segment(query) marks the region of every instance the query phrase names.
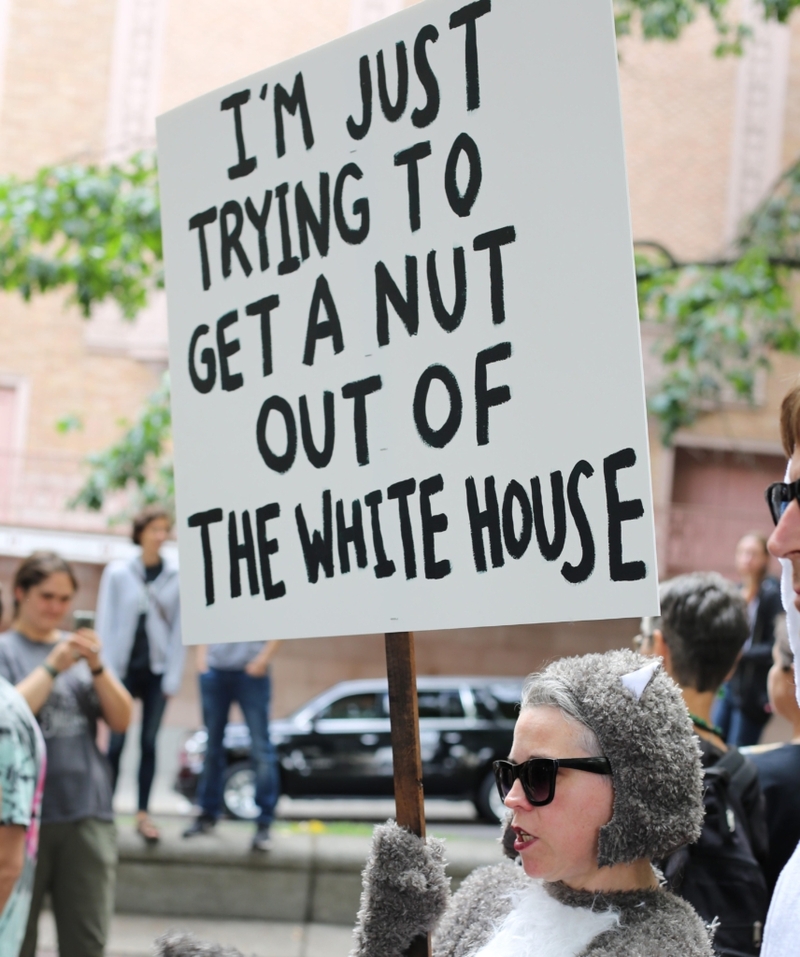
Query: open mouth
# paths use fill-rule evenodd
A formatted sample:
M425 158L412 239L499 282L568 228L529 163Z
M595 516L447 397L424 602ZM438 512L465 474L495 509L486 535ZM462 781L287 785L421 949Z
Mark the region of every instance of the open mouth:
M535 836L530 834L517 826L513 826L512 828L515 834L514 848L518 853L531 846L537 839Z

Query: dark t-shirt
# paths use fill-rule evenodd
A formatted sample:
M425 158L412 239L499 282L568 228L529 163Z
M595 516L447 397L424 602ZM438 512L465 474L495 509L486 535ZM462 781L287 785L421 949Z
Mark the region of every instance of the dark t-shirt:
M55 678L50 695L36 716L46 743L47 772L42 809L42 824L69 822L90 818L113 821L110 768L96 745L97 721L101 715L100 703L94 688L88 664L83 659ZM15 686L44 661L52 650L53 645L32 641L14 630L0 634L0 674Z
M768 746L746 749L745 753L757 767L762 790L766 799L769 836L769 852L767 864L764 869L771 893L782 870L800 841L800 744L784 744L776 747Z
M139 616L128 666L128 673L135 672L141 672L150 670L149 640L146 628L146 611L142 611ZM163 569L163 562L159 561L155 566L145 566L145 583L153 582L160 574Z

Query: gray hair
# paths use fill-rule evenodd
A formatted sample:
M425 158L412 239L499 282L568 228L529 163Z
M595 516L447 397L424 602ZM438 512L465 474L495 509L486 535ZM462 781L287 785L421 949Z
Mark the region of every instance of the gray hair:
M558 709L566 719L571 721L577 726L579 746L590 756L603 756L599 741L594 731L586 725L578 702L571 687L558 675L546 671L529 675L524 685L521 700L521 711L537 707L552 707ZM572 755L561 755L565 758Z
M679 688L658 663L629 650L621 650L553 661L541 675L534 675L527 681L522 698L523 709L540 705L559 707L559 712L595 734L599 749L586 742L587 754L604 756L611 764L614 797L612 819L599 830L597 864L604 866L643 859L660 860L678 847L698 840L703 819L702 776L699 747L694 735L693 726ZM645 680L643 689L629 679Z

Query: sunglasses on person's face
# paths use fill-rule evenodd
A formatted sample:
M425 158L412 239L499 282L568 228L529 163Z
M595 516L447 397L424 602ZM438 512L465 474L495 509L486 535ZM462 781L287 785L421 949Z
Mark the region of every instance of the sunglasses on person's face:
M793 500L800 499L800 480L791 483L777 482L772 484L766 489L765 496L774 524L777 526L783 514Z
M505 760L497 760L492 764L500 797L504 802L516 780L520 780L525 796L532 806L545 806L554 800L557 773L560 768L581 770L593 773L608 775L612 773L609 761L603 757L591 757L589 758L563 759L533 758L518 764Z

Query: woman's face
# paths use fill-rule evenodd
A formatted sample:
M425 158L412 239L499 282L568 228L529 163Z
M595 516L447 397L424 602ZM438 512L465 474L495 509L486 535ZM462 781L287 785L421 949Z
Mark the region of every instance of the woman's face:
M529 803L518 779L505 799L505 804L513 813L512 826L516 834L515 847L520 854L524 870L529 877L562 882L575 889L590 888L599 870L597 859L599 829L611 820L613 805L613 789L610 776L571 769L560 769L557 776L554 800L550 804L536 808ZM593 757L580 744L580 726L555 707L534 707L522 711L516 725L510 760L518 764L532 757L560 758Z
M71 578L65 572L55 572L38 584L31 587L27 592L17 589L15 596L19 604L17 619L22 625L37 633L47 633L58 627L69 609L74 592Z
M737 544L735 554L735 566L740 576L747 577L764 578L769 560L769 555L760 540L753 536L745 536Z
M146 525L140 534L140 542L143 552L150 554L157 554L169 537L170 531L170 522L165 518L155 518Z

